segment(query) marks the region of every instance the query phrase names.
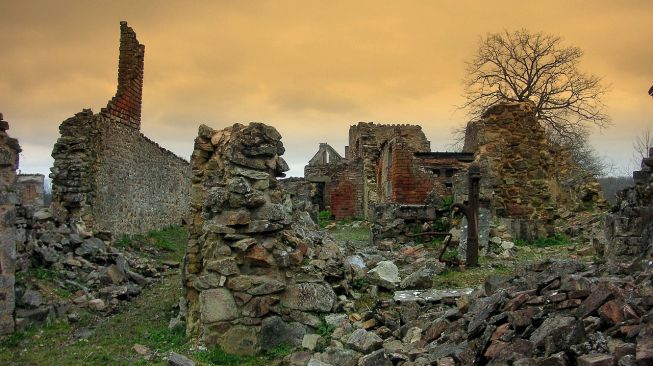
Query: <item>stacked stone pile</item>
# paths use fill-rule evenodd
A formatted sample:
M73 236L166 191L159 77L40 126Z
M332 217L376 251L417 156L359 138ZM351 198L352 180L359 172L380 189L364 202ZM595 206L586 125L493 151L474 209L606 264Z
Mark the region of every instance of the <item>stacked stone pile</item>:
M190 335L201 338L207 345L220 344L226 352L238 354L251 354L283 344L299 346L305 334L312 333L320 324L319 314L331 312L336 304L336 295L325 279L331 271L339 271L340 249L334 241L298 222L293 223L294 210L291 197L279 185L277 179L289 168L280 155L284 152L280 134L272 127L259 123L252 123L248 125L236 124L219 132L204 125L200 127L191 161L192 174L190 238L187 247L184 277L187 303L187 330ZM301 221L315 228L307 213Z
M324 319L335 328L325 347L315 349L305 336L305 349L286 357L287 364L316 366L357 365L361 366L384 365L519 365L523 366L568 365L647 365L653 364L653 267L633 272L631 267L624 273L610 273L597 266L571 261L548 261L526 267L516 276L500 276L488 278L483 290L462 289L458 290L397 291L393 300L378 301L373 309L362 314L330 315Z

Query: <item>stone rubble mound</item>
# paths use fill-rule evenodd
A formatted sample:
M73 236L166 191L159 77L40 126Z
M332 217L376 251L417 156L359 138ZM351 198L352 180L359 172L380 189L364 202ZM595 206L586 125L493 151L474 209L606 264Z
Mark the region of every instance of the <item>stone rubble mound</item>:
M567 365L648 365L653 363L653 267L649 264L643 269L634 266L611 272L604 266L566 260L553 260L522 267L515 276L496 276L488 278L483 289L433 290L396 291L394 299L377 301L373 308L360 314L335 314L324 317L334 331L326 338L305 335L302 349L285 358L284 364L317 366L428 365L509 365L532 366Z
M16 318L18 328L25 327L34 322L41 322L52 318L68 316L69 320L74 321L77 315L72 307L82 307L105 313L114 312L122 301L128 301L138 295L144 287L160 276L162 272L171 267L156 262L138 254L120 250L114 246L110 233L92 233L85 230L83 226L74 224L57 224L48 209L36 210L30 206L20 206L16 220L18 241L17 254L17 272L20 277L22 271L27 279L31 273L38 277L45 277L58 285L56 289L42 288L35 282L28 279L16 287ZM53 292L67 296L51 296Z

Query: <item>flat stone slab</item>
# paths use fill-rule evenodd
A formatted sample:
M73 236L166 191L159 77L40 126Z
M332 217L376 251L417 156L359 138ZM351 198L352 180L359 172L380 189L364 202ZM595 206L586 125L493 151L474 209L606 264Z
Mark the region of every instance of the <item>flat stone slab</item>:
M458 288L458 289L436 290L438 289L422 290L413 290L395 291L393 299L397 302L406 302L423 301L431 303L439 302L446 298L457 298L462 296L471 294L473 290L472 288Z

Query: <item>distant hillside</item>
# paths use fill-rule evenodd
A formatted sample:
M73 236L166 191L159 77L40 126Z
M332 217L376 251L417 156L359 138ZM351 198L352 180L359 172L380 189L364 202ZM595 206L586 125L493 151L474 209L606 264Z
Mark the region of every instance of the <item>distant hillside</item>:
M616 196L617 192L622 190L627 187L633 186L634 182L632 177L602 177L598 179L598 180L602 188L605 199L611 204L616 204Z

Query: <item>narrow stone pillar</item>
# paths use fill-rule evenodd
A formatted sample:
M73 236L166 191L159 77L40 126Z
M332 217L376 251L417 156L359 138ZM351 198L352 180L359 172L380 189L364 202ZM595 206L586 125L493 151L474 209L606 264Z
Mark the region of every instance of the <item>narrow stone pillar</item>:
M189 335L200 338L208 346L219 344L227 353L250 354L284 344L299 346L304 334L321 323L316 313L331 311L336 299L335 294L319 272L310 269L309 256L316 252L311 241L292 229L292 202L289 194L282 190L276 179L289 169L280 155L284 152L280 134L273 127L258 123L252 123L247 126L236 124L219 132L201 125L191 160L192 177L190 238L187 247L184 274L185 296L188 304L187 329ZM332 252L324 251L326 261Z

